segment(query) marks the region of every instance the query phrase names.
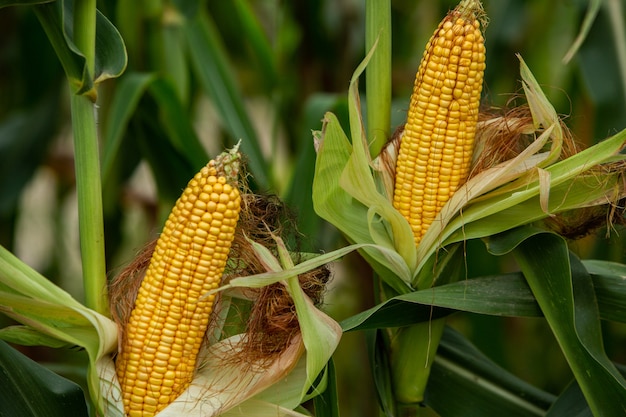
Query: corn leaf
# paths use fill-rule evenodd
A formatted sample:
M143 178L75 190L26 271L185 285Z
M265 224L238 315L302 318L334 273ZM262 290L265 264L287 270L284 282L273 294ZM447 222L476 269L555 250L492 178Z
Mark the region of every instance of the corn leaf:
M339 404L337 388L337 384L335 368L333 359L331 358L328 363L327 370L328 374L327 376L328 384L325 390L319 395L313 398L313 402L315 411L315 415L329 417L339 417Z
M50 371L12 348L6 343L0 340L0 387L0 415L7 416L34 417L63 417L69 414L76 416L88 416L87 408L82 390L78 385Z
M446 328L438 349L425 395L425 403L443 417L465 415L469 409L475 415L486 417L514 416L519 417L543 416L555 399L553 395L538 389L504 370L483 354L460 334L450 328ZM454 401L450 401L450 391L455 393Z
M54 2L37 5L34 9L65 70L67 76L73 88L79 94L90 92L94 85L107 79L118 77L125 70L127 63L127 56L125 47L121 36L115 27L103 14L98 11L96 17L96 52L94 74L89 74L84 55L73 42L73 0L58 0Z
M626 412L626 381L604 353L598 307L590 276L580 261L568 251L566 242L562 237L530 227L521 228L490 238L488 242L489 251L497 255L511 252L515 257L563 352L579 384L592 411L598 415L619 416Z
M541 184L538 180L524 189L510 192L507 196L499 196L483 200L467 206L452 227L456 226L457 230L447 237L446 243L487 236L518 226L531 223L545 218L550 214L556 214L584 207L606 204L619 198L625 192L620 189L621 173L617 172L600 175L596 174L573 176L564 181L555 175L553 170L547 169L551 174L550 200L547 204L547 212L542 206ZM621 142L626 135L617 139ZM461 221L466 222L461 228Z
M256 184L262 189L268 188L269 182L267 164L260 147L257 135L248 117L238 89L218 35L213 23L204 11L200 11L191 21L187 22L184 29L190 54L195 69L195 73L204 89L212 98L214 103L224 122L224 126L232 136L235 141L242 139L241 150L247 155L249 168Z
M594 281L594 286L599 305L601 316L603 319L621 322L626 322L626 303L623 302L626 300L626 265L618 263L598 260L582 260L583 265L592 276Z
M12 6L17 6L34 5L53 2L57 0L0 0L0 8L2 8Z
M144 94L149 85L154 81L156 74L146 73L127 73L120 79L111 102L110 113L106 119L103 131L102 176L102 181L105 185L110 179L111 174L114 167L114 162L117 156L129 122L136 109L140 99Z
M247 276L234 278L214 292L235 288L247 287L250 288L260 288L275 283L286 280L295 275L304 273L338 259L357 249L367 245L355 245L347 246L325 254L319 255L295 265L288 269L282 269L279 262L268 249L256 242L251 241L251 243L264 265L270 269L270 271L263 273Z
M44 342L50 338L55 338L62 342L82 347L87 351L89 358L88 382L91 395L102 406L99 390L99 378L96 368L96 363L105 357L117 347L117 327L114 322L79 303L66 292L29 267L5 249L0 246L0 311L27 326L30 330L19 335L15 332L9 332L8 337L17 337L27 343L33 340L32 330L40 332Z
M313 202L316 213L339 229L350 242L377 245L365 248L360 252L368 261L386 283L398 293L410 292L409 282L416 258L412 232L405 218L394 208L388 197L378 191L380 179L375 178L372 170L368 144L363 125L358 87L359 77L367 65L375 50L375 44L355 71L351 80L348 97L350 129L352 139L351 144L334 114L327 113L320 140L313 187ZM386 251L382 252L378 249L385 247Z
M191 75L189 70L188 53L186 46L184 31L184 19L171 19L164 23L161 28L162 42L162 48L160 58L164 78L168 79L172 84L177 100L182 103L189 103L191 91ZM196 10L199 4L194 1ZM187 113L186 118L190 118Z
M350 127L352 142L352 153L339 181L340 185L352 196L368 207L368 225L370 229L370 233L375 243L393 249L402 256L410 270L415 269L416 257L413 242L413 234L407 221L393 206L389 197L378 192L379 186L372 173L371 167L372 159L369 152L369 147L363 124L358 87L360 74L364 71L376 49L376 43L355 71L351 79L348 98L349 102Z
M104 143L102 171L103 182L105 183L109 181L129 122L137 109L139 101L145 93L150 93L157 103L160 111L159 118L167 134L167 138L173 147L188 160L193 169L197 170L207 163L209 158L186 114L187 112L177 95L173 82L152 73L129 73L121 78L112 101L111 112L107 120L104 132Z
M163 125L173 146L183 154L191 163L198 170L208 162L209 157L205 149L201 143L188 117L188 111L183 105L177 95L174 85L169 79L161 78L157 78L150 86L150 92L154 97L159 106L160 112L160 118Z
M582 392L578 384L574 379L559 396L557 400L552 405L545 416L550 417L570 416L573 417L593 417L593 414L589 408Z
M69 348L75 346L75 344L66 342L55 337L52 337L42 333L36 329L27 326L15 325L13 326L8 326L0 329L0 339L11 343L26 346L45 346L53 348Z
M589 33L602 4L601 0L590 0L588 9L579 32L574 42L563 58L563 63L568 64L574 56L578 51Z
M543 313L522 274L519 272L506 274L475 278L439 286L394 297L369 309L342 321L341 326L344 331L349 331L404 326L444 316L456 311L463 311L479 314L513 317L542 317ZM623 301L626 297L625 276L617 276L604 266L598 266L591 275L594 289L598 302L599 312L602 319L626 323L626 312ZM584 261L584 265L605 265L604 261ZM617 266L610 263L608 268L612 269Z
M385 416L390 417L396 416L396 402L394 396L392 382L392 371L388 344L388 337L383 331L377 330L366 331L366 338L368 351L369 363L379 404Z
M279 78L274 49L267 36L262 25L263 23L250 2L243 0L236 0L232 2L232 6L236 14L241 31L241 36L250 46L256 60L255 70L259 72L258 79L267 86L270 92L276 86Z

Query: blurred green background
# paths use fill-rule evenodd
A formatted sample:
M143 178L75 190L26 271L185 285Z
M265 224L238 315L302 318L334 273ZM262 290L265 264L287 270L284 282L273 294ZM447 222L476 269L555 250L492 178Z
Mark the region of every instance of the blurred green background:
M101 0L97 7L120 31L128 51L128 66L124 76L101 84L98 102L99 124L102 146L107 263L111 273L133 257L143 244L156 235L168 211L189 178L210 157L242 138L254 192L277 194L293 209L302 237L302 249L324 252L345 244L334 229L320 220L312 210L311 187L315 156L311 131L320 129L324 112L333 111L345 120L347 110L345 100L349 79L365 52L365 0L342 0L124 1ZM25 7L0 8L0 243L78 298L82 296L68 90L63 71L33 11ZM571 61L563 62L594 2L587 0L485 0L484 5L490 20L486 30L487 58L483 106L507 107L521 91L516 53L521 54L579 142L592 144L626 127L626 7L621 0L602 1L587 37ZM497 363L540 388L558 395L572 376L544 320L485 317L465 314L454 316L451 322ZM404 120L415 73L425 44L439 21L456 1L392 0L392 126L400 125ZM377 416L362 333L345 334L335 357L343 416ZM338 321L372 305L371 271L355 254L336 264L325 307ZM582 257L625 261L623 229L604 228L571 245ZM514 268L513 264L493 264L480 243L468 242L468 274L476 277ZM608 356L618 362L626 362L626 327L604 322ZM33 349L29 352L44 361L71 361L77 353Z

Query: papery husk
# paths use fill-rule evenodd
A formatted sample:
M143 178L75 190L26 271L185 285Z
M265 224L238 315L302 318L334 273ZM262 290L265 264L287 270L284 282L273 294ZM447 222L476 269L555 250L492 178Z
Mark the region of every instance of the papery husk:
M303 309L311 309L333 328L331 332L340 335L341 331L337 324L314 307L322 303L326 284L330 278L330 270L323 264L298 274L297 279L304 298L311 307L297 307L292 289L279 282L254 288L240 288L228 290L225 295L217 297L213 313L197 363L197 372L191 385L177 400L157 415L165 415L221 415L229 409L236 407L283 379L306 355L298 314L303 314ZM285 236L296 243L299 237L292 217L278 197L256 195L246 191L242 183L242 208L222 284L227 285L232 278L253 276L268 272L268 266L255 248L261 246L275 257L279 257L278 236ZM121 333L129 319L141 281L149 264L156 240L145 246L135 259L112 280L109 288L111 311ZM288 384L283 386L283 390L294 384L292 398L281 397L279 404L264 403L263 407L276 411L280 415L301 415L293 411L311 385L305 360L304 377L290 376ZM117 397L120 385L110 379L115 376L107 372L103 385L109 393L108 399L113 410L118 406ZM231 312L233 298L240 299L251 306L251 311ZM235 318L234 328L245 326L245 332L231 336L230 321ZM289 255L298 263L301 256L296 252ZM333 337L335 345L339 337Z

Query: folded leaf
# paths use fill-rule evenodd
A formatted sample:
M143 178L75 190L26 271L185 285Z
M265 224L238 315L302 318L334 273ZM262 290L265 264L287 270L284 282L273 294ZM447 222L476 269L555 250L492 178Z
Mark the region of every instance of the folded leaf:
M490 238L488 248L495 254L512 253L515 257L580 386L591 409L596 415L618 416L626 413L626 381L606 355L603 346L598 308L590 275L579 260L569 252L565 240L557 235L529 227L521 228Z

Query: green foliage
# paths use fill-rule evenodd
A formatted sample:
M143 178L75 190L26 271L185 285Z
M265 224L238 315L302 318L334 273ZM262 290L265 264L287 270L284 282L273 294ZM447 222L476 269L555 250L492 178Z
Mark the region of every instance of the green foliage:
M39 417L61 417L70 414L78 417L87 416L87 408L82 390L78 385L54 373L12 348L5 342L0 339L0 381L3 388L0 393L0 414L8 416Z
M324 372L325 393L313 401L317 415L376 416L378 411L345 408L347 396L377 396L382 410L388 416L397 415L388 351L390 329L445 317L458 331L445 328L424 397L425 413L444 415L531 415L624 415L626 384L613 362L626 362L624 351L603 348L626 344L623 236L609 243L598 234L570 243L553 234L522 228L506 232L514 219L519 227L606 195L603 191L624 181L619 172L607 177L581 176L583 167L612 160L624 141L626 122L626 79L623 6L618 0L565 2L484 1L488 15L485 105L505 106L521 89L517 51L524 57L546 95L582 143L592 145L610 137L599 146L571 160L544 167L553 184L547 206L543 179L523 179L463 208L463 216L450 219L441 241L433 233L428 250L416 253L388 237L410 232L381 199L362 191L383 188L364 168L370 148L373 156L404 118L414 74L428 36L454 1L278 1L240 0L224 2L185 0L139 2L102 0L80 2L93 13L95 27L77 25L76 1L0 0L0 24L0 61L0 245L33 261L44 276L74 290L91 307L106 312L105 275L133 257L138 247L154 236L184 184L206 160L241 139L252 191L277 194L293 208L305 251L328 253L295 266L295 271L346 255L351 271L338 270L324 309L340 320L344 331L365 332L371 362L355 364L356 355L339 352ZM54 199L36 203L50 209L50 233L26 237L20 224L36 222L25 203L31 181L43 177L51 179ZM72 257L62 250L76 231L68 228L67 205L78 181L81 210L82 275L71 267ZM15 342L61 347L67 344L2 318L2 338ZM85 321L80 314L33 303L3 286L1 305L33 306L41 320L49 310ZM575 376L558 374L548 353L532 357L531 342L553 347ZM556 340L536 341L528 330L507 331L519 322L547 323ZM317 163L313 134L324 126L326 152L333 157ZM504 330L486 329L477 316L497 316ZM433 268L435 258L446 261L436 274L414 275L417 266ZM366 262L353 262L343 239L356 244ZM273 283L294 273L279 272L256 278ZM91 29L95 30L94 55L82 46ZM72 129L77 148L68 150L63 139ZM502 353L496 360L479 352L475 345ZM33 254L40 239L47 253L38 259ZM150 167L150 180L141 182L144 163ZM334 218L324 216L320 201L332 209ZM622 232L621 226L606 225L602 230ZM351 77L358 67L366 82ZM369 280L373 268L383 283ZM369 65L358 64L371 51ZM490 339L476 335L492 330ZM75 243L68 252L78 257ZM322 197L314 203L312 190ZM479 242L484 237L490 253ZM348 230L354 222L363 227Z

